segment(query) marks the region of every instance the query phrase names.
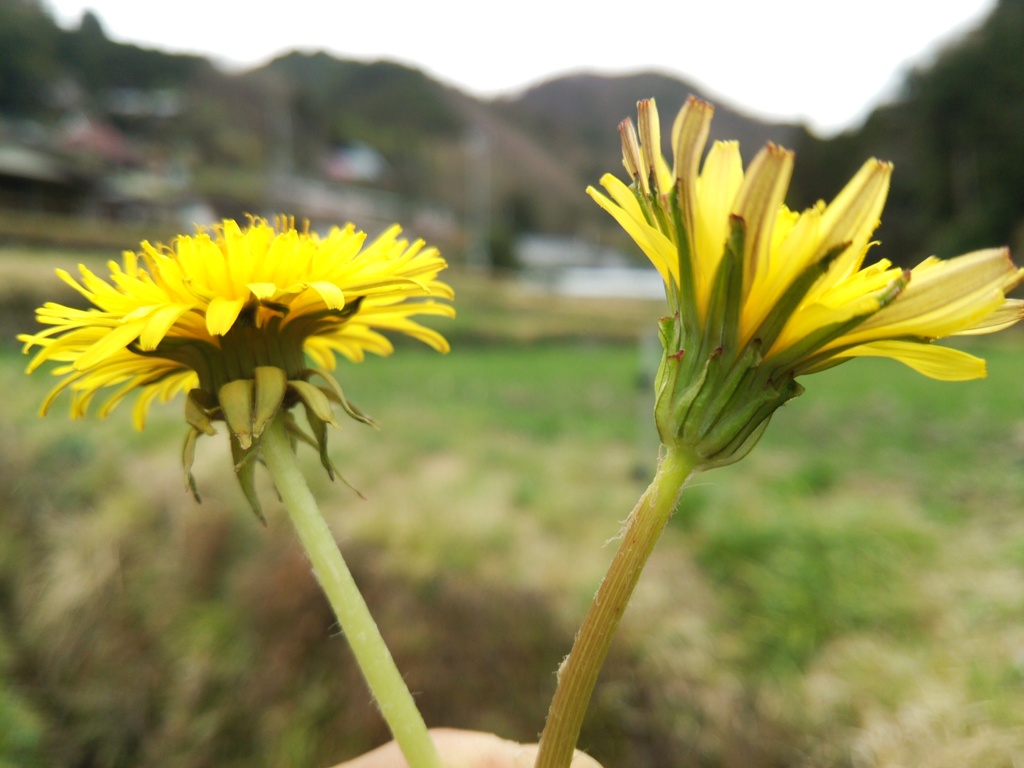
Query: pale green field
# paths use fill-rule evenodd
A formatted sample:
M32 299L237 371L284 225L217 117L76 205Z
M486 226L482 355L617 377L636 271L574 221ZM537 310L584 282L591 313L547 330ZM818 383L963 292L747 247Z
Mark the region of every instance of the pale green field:
M1022 765L1024 729L1024 337L1011 334L972 349L989 358L990 378L960 385L930 381L886 361L857 361L805 380L808 392L779 411L758 449L739 465L699 476L687 492L641 583L581 743L608 766L848 766L993 767ZM106 421L67 422L64 402L44 421L33 413L49 384L46 376L23 377L23 359L13 351L0 356L3 419L0 548L0 718L0 765L327 765L384 737L311 579L268 487L269 527L262 530L245 509L218 438L201 442L197 475L204 502L198 508L183 489L178 466L181 403L156 408L146 432L131 431L128 408ZM495 729L518 738L532 738L541 727L556 668L614 549L609 543L654 469L656 446L637 343L586 339L587 318L629 340L658 308L546 304L478 279L459 286L466 310L453 326L454 350L447 358L403 344L392 358L344 368L339 378L351 399L382 422L380 432L352 424L332 438L335 463L365 498L317 476L316 489L431 724ZM496 339L553 338L533 345Z

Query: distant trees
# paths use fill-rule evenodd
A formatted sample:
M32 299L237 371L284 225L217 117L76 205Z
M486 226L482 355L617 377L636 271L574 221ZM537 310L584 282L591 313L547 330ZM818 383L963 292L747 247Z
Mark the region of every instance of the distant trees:
M59 31L57 46L58 63L65 73L73 73L78 84L93 94L112 88L133 88L146 89L184 86L199 75L211 69L212 65L203 57L168 53L115 42L108 39L99 20L90 10L82 16L78 30Z
M931 69L911 76L904 97L908 114L915 122L917 160L931 165L928 184L917 183L915 198L937 225L929 241L956 250L976 247L983 242L1005 240L1024 220L1024 0L1001 0L983 27L944 52Z
M0 4L0 113L22 116L34 115L44 108L45 100L40 97L47 92L59 71L55 56L58 31L37 0L3 0Z
M290 53L251 73L229 76L201 57L170 54L109 41L97 16L86 12L76 30L60 30L39 0L0 0L0 116L52 118L68 107L99 114L140 143L189 163L207 185L202 191L258 188L255 177L281 172L319 175L330 152L354 143L367 143L387 159L388 172L380 183L408 196L434 199L461 209L467 203L465 138L471 124L486 125L491 139L492 224L504 221L500 201L527 194L539 228L563 231L577 230L590 208L580 189L617 165L615 122L631 112L637 97L656 95L667 114L680 104L692 87L661 75L564 78L536 87L517 99L491 104L473 102L413 68L386 61L368 63L341 60L324 53ZM789 202L799 208L835 194L868 156L894 160L897 169L879 237L884 242L879 254L907 264L931 252L946 256L985 245L1024 239L1024 0L1001 0L981 28L944 50L930 67L911 73L898 99L876 110L862 127L826 141L794 125L761 125L723 107L718 113L715 137L738 138L749 153L768 137L799 152ZM162 91L177 105L165 115L117 110L115 100L142 102Z
M886 256L907 264L926 254L948 256L985 246L1005 243L1024 244L1024 0L1002 0L979 29L944 50L930 67L911 73L898 100L875 111L861 129L824 142L808 134L801 143L794 184L801 204L809 203L809 189L837 189L863 159L872 154L896 162L896 171L880 234Z
M55 89L64 81L70 81L92 98L116 87L146 89L184 86L204 71L212 69L208 61L198 56L174 55L109 41L98 18L91 11L84 14L77 29L61 30L38 0L3 0L0 4L0 115L40 116L53 107Z

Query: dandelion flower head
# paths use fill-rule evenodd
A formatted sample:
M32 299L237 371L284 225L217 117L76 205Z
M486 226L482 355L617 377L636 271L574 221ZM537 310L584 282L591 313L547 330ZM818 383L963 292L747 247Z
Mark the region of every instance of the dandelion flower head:
M143 242L138 252L125 251L122 262L109 262L110 275L104 279L83 266L77 279L61 269L57 274L89 302L86 310L49 302L36 311L44 330L19 336L26 353L36 350L27 371L55 362L53 373L60 381L41 406L44 415L61 392L70 392L72 418L85 416L99 392L110 392L98 413L103 418L129 394L137 394L133 422L142 429L151 402L186 394L186 416L190 430L185 463L190 464L196 436L213 433L212 421L227 422L238 464L245 464L257 445L263 429L280 410L302 403L326 466L325 424L335 424L330 403L340 404L353 417L368 420L347 401L332 374L338 355L358 363L368 352L384 356L394 351L385 331L409 335L444 353L449 348L443 336L413 319L416 315L453 316L451 288L436 278L447 265L434 248L400 238L400 227L393 226L371 242L351 225L332 229L323 237L285 217L271 223L255 217L244 227L231 219L191 236L181 235L168 246Z
M995 332L1016 323L1024 314L1024 302L1005 297L1024 277L1004 248L985 249L947 260L929 258L908 271L883 259L864 266L889 188L891 164L869 159L834 200L797 213L784 204L794 161L793 153L769 143L744 170L737 142L715 142L704 157L713 107L692 97L679 113L672 130L673 165L661 153L661 130L654 100L639 102L638 130L629 119L620 124L624 165L630 178L629 186L609 173L600 180L607 196L591 187L587 192L623 227L661 273L672 313L660 326L664 354L656 385L656 419L663 444L692 453L697 466L705 468L738 461L756 442L774 410L803 390L796 379L860 356L893 358L928 376L949 381L985 376L985 362L969 353L932 343L946 336Z

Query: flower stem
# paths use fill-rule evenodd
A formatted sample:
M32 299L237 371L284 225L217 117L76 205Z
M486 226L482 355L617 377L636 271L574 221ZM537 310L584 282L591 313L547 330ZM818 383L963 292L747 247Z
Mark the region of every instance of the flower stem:
M558 681L542 736L535 768L567 768L570 764L587 707L616 630L646 562L678 502L683 485L694 469L694 462L689 456L670 449L660 463L655 477L628 518L619 548L581 626L570 654L559 670Z
M295 460L295 455L280 414L268 428L262 439L262 455L312 564L314 572L331 605L379 708L406 760L411 768L444 768L420 713L380 633Z

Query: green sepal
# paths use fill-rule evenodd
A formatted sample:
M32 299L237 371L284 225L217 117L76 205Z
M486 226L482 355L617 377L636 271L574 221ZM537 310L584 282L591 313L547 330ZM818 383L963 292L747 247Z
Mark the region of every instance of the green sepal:
M216 409L217 405L216 401L210 393L202 389L194 388L187 395L185 403L185 414L186 422L196 430L210 436L216 435L216 430L213 425L211 415Z
M758 366L763 362L758 344L746 347L739 359L733 362L727 373L712 385L705 388L712 391L712 396L708 401L697 433L698 439L704 439L710 434L721 417L730 411L730 406L734 407L738 400L740 404L752 398L751 386L757 378Z
M630 187L640 207L645 219L646 223L653 227L658 227L656 222L653 210L656 206L649 194L644 192L641 184L634 184Z
M259 366L254 369L254 411L252 423L252 433L254 438L258 440L266 427L273 419L278 412L286 394L288 382L286 372L275 366Z
M298 424L291 413L288 412L286 422L286 429L292 444L293 450L297 447L297 443L301 442L317 450L319 449L319 445L315 439L307 434Z
M198 493L197 485L191 469L194 463L196 446L198 438L202 432L191 426L186 435L185 441L182 452L182 462L186 487L192 494L196 502L201 504L201 499Z
M705 447L706 455L713 462L704 465L708 468L723 466L734 463L745 457L756 445L775 411L787 402L803 393L805 389L793 379L789 379L779 390L766 389L758 401L758 407L751 413L736 416L730 424L724 424L720 430L722 436L730 438L723 443L710 443Z
M288 382L288 388L310 409L323 421L335 427L340 428L334 417L329 398L322 389L306 381L293 379Z
M661 199L660 193L656 192L652 192L648 198L649 222L653 227L664 233L672 232L672 221L671 214L660 201ZM682 283L684 278L684 273L680 272L680 283Z
M697 380L699 387L691 397L677 432L687 442L695 443L704 437L710 404L721 396L724 386L731 394L750 364L743 361L750 357L749 352L745 352L742 359L737 359L736 341L738 337L738 329L740 308L738 299L742 278L741 258L745 228L743 220L733 216L731 235L718 266L709 299L708 316L703 326L704 333L691 366L703 359L704 367Z
M790 284L765 318L755 333L753 338L760 340L763 349L770 349L794 312L806 297L809 290L820 277L826 273L836 259L844 252L849 244L841 244L828 251L823 257L803 270Z
M697 354L702 357L710 356L716 348L731 356L735 354L735 350L724 343L726 315L731 298L734 294L733 281L734 274L742 271L737 269L738 263L733 257L731 250L727 247L718 266L710 292L707 318L703 325L703 333Z
M722 377L723 367L728 362L723 360L722 350L718 346L707 358L701 374L694 386L687 388L693 390L692 394L685 394L681 402L686 402L685 415L680 414L677 434L687 443L693 444L699 440L698 427L703 419L702 414L706 413L710 401L719 390L719 382Z
M855 328L875 312L874 311L856 316L848 320L821 327L797 343L787 348L780 353L769 358L768 362L771 379L786 375L799 375L811 359L817 360L828 356L832 352L816 355L812 358L807 357L808 353L821 348L832 340L836 339ZM799 370L791 368L797 362L802 363Z
M335 479L337 472L329 456L327 428L328 424L337 428L339 426L334 418L333 411L330 404L330 399L323 389L301 380L294 380L289 382L289 386L298 396L302 402L311 431L316 444L321 463L331 480Z
M679 313L674 314L675 315L660 318L658 322L658 331L659 339L666 355L671 355L681 350L680 325L681 323Z
M688 415L694 400L699 394L707 377L709 366L706 360L695 380L691 380L680 375L685 356L670 355L666 354L663 358L656 386L655 421L663 444L667 446L685 446L685 440L681 440ZM690 382L679 391L679 385L686 382Z
M749 433L738 437L721 451L721 458L710 457L704 459L701 465L702 469L711 469L729 465L738 462L747 456L757 444L770 422L770 416L756 425Z
M699 310L696 299L697 295L695 273L691 248L691 237L695 234L687 231L683 219L680 197L680 186L677 182L668 196L673 229L661 229L662 232L674 231L676 235L676 244L679 279L678 306L674 307L684 313L684 327L689 328L699 327Z
M319 451L321 443L306 433L298 424L290 412L287 414L286 427L287 431L294 444L296 440L300 441ZM328 457L326 460L330 464L325 466L332 480L338 479L362 499L366 498L359 489L352 485L337 469L333 464ZM321 458L322 464L325 458L325 455L321 453ZM326 445L326 441L322 444Z
M247 450L252 446L252 440L254 397L254 381L246 379L236 379L223 385L218 392L218 400L226 422L232 433L237 439L242 449Z
M701 355L711 355L716 348L721 348L727 359L737 356L741 307L740 299L743 279L742 258L745 236L745 223L741 217L732 216L730 223L730 233L715 275L709 299L708 318L703 324L705 336L701 341Z
M350 402L346 397L339 383L329 372L319 368L307 368L301 376L307 381L314 375L322 379L328 386L327 394L333 401L340 405L347 415L353 419L369 426L376 427L378 426L375 420Z
M263 526L267 524L255 486L256 461L254 459L257 451L250 448L244 448L233 433L230 440L235 473L244 495L256 517Z
M756 395L752 393L744 399L742 406L728 411L703 440L699 444L698 452L701 456L711 459L716 459L721 456L729 456L728 449L742 444L746 439L784 400L780 401L779 393L767 387ZM766 415L761 415L767 407Z
M665 354L659 369L655 417L662 443L670 448L690 454L699 470L735 463L754 447L772 413L784 403L801 392L802 388L790 376L778 387L765 375L759 344L750 344L737 359L727 359L719 346L696 367L694 361L687 367L682 356ZM666 323L665 333L672 332Z
M328 445L327 424L316 412L309 404L303 401L306 416L315 440L322 465L327 472L332 481L335 479L336 471L328 453Z
M821 354L811 354L816 350L820 350L830 342L852 330L896 299L905 288L909 281L909 272L904 272L901 276L876 293L877 307L868 312L855 316L850 319L819 328L795 344L785 349L780 354L767 359L771 369L770 377L777 378L781 375L798 375L808 368L835 353L833 349ZM789 368L798 361L802 363L800 370Z

